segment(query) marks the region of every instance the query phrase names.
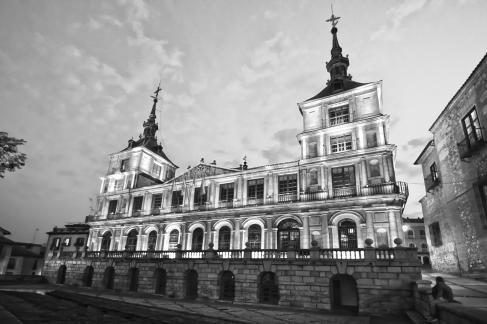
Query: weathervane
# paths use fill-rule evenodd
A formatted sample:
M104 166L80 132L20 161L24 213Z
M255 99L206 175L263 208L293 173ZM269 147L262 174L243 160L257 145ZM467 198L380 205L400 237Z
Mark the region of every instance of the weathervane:
M335 28L336 24L337 26L338 20L342 17L338 17L334 15L333 10L333 4L331 4L331 8L332 14L330 18L325 21L330 22L332 23L332 27Z

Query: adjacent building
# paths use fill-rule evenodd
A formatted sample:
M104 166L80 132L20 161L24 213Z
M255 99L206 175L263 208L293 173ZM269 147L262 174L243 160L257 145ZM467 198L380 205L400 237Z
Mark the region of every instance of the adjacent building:
M404 245L404 246L412 248L417 248L418 252L418 258L425 267L429 267L431 265L430 260L428 246L426 239L426 233L423 218L403 218Z
M426 194L421 200L433 270L459 273L484 271L487 263L487 148L485 144L487 120L487 54L480 62L465 82L453 97L429 129L434 138L429 141L417 159L414 165L421 165L425 181Z
M18 275L22 276L41 275L44 262L44 248L41 244L15 242L5 237L6 235L10 235L10 232L0 227L0 275Z
M86 250L89 231L89 225L84 223L75 223L73 224L68 224L61 228L54 227L52 231L48 232L48 239L45 254L46 258L57 258L61 257L77 258L81 258Z

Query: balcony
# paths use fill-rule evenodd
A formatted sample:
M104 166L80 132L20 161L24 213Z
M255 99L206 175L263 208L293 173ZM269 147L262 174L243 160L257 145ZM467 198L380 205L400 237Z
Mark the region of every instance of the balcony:
M429 175L424 179L425 181L425 187L427 192L428 192L432 191L435 187L439 185L441 182L438 172L434 172L434 173Z
M357 197L369 197L381 195L403 195L407 201L409 193L407 183L398 181L386 183L369 185L361 188L353 187L335 188L331 191L323 190L299 194L295 193L290 193L278 194L276 202L274 196L269 196L265 198L248 198L245 204L240 200L218 201L218 208L209 202L194 205L194 207L178 205L155 210L150 209L147 213L141 212L134 212L131 217L155 215L163 215L171 213L185 213L209 211L219 209L231 209L286 204L290 204L306 202L343 199ZM85 221L90 222L104 220L104 216L87 216ZM106 219L117 219L124 216L121 214L109 214Z
M228 259L261 259L287 260L291 259L306 260L314 259L321 260L393 260L406 257L415 260L416 248L409 248L401 249L402 255L396 255L396 249L392 248L368 248L366 249L360 248L354 249L300 249L296 250L260 249L255 250L251 249L235 250L211 250L203 251L181 250L157 251L87 251L85 257L91 259L132 259L145 260L172 259L203 259L207 258Z
M458 143L457 144L458 149L459 153L461 159L469 158L470 157L476 152L480 150L485 144L485 142L483 138L479 138L479 139L473 142L472 142L468 140L470 139L466 138L465 139Z

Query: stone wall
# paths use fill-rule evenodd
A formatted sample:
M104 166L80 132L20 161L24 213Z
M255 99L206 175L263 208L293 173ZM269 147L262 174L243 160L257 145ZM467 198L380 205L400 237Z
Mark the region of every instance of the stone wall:
M167 276L166 295L177 298L184 298L186 284L184 274L187 269L194 269L198 274L197 298L210 299L220 299L219 274L223 271L231 271L235 279L235 302L248 303L259 303L259 277L263 272L270 271L276 275L279 299L278 305L301 307L311 309L332 310L331 279L336 274L349 275L355 280L358 297L358 312L363 313L391 313L413 308L412 283L419 279L421 266L418 260L414 257L407 260L283 260L224 260L220 259L204 260L155 260L151 261L115 259L94 260L88 259L71 260L53 259L46 261L43 275L51 282L55 284L58 270L64 264L67 268L65 284L83 286L83 272L90 264L94 269L93 282L92 287L103 288L103 275L106 268L112 265L115 269L114 290L129 291L129 268L139 268L138 286L137 292L155 293L155 271L160 268L165 269Z

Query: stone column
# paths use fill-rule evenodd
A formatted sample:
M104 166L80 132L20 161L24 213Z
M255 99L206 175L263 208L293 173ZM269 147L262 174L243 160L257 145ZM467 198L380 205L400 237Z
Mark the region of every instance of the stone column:
M322 216L322 227L321 232L322 244L321 248L327 249L325 248L330 248L329 243L329 239L328 220L328 215L326 214Z
M359 126L357 129L358 141L359 139L357 146L358 149L364 149L366 147L364 137L364 130L362 126Z
M390 211L387 211L389 218L389 224L390 238L389 236L390 242L390 246L394 246L393 243L394 239L398 237L397 227L396 222L395 214L393 210L388 210Z
M205 241L204 243L203 250L205 250L209 248L208 244L211 242L211 221L207 221L206 224L206 229L204 233L206 239L203 241Z
M374 238L373 218L373 212L369 211L366 211L366 221L367 237L365 238L369 238L373 240L374 240L374 245L377 246L377 245Z
M320 156L324 156L326 154L325 149L325 136L324 133L320 134L318 144L319 142L318 153Z
M274 196L274 202L277 203L278 201L278 175L276 174L275 173L272 177L273 188Z
M179 242L181 245L182 249L184 249L186 245L186 234L187 228L186 224L182 224L181 229L181 241Z
M365 225L360 223L358 224L357 225L357 247L359 248L363 248L364 246L364 240L362 230Z
M276 228L272 228L272 241L271 248L273 249L277 249L278 247L278 240L277 233L278 229Z
M387 161L388 157L385 155L382 156L382 161L384 173L384 177L386 182L388 182L390 181L390 177L388 165Z
M328 167L327 170L327 175L326 179L327 183L327 187L328 197L333 197L333 193L332 178L332 172L331 168Z
M190 191L189 195L189 199L188 204L189 210L193 210L194 208L194 202L195 188L193 185L190 190L188 191Z
M368 184L367 177L367 173L366 162L365 158L361 158L360 166L361 170L362 178L362 185L365 186Z
M235 221L235 228L232 232L233 240L232 249L240 249L240 221L241 220L237 219Z
M248 182L244 177L242 180L243 184L242 197L242 203L244 206L247 205L247 198L248 186Z
M338 230L337 225L330 225L330 227L332 230L332 240L333 244L332 248L339 248Z
M214 189L213 187L214 192L213 194L214 200L214 204L215 208L218 208L219 206L219 184L215 183L214 184Z
M310 247L310 241L309 222L309 215L305 215L302 217L303 225L303 238L301 248L305 249L309 249Z
M383 124L382 122L377 124L378 128L378 133L379 137L378 142L380 143L377 143L381 146L386 144L385 138L384 127L383 129Z
M266 244L265 249L272 249L272 220L273 219L269 218L265 221L267 222L266 231Z
M301 140L302 155L302 159L306 159L307 153L307 142L306 138L303 137Z
M142 244L143 236L142 232L141 227L138 227L137 230L138 231L136 247L136 251L138 251L142 249Z
M322 165L319 167L320 177L319 184L323 190L326 188L326 184L325 170L326 170L324 165Z
M361 189L360 172L360 163L356 163L355 165L354 163L355 173L355 177L356 185L357 195L359 195L360 197L362 187Z
M307 179L307 174L305 169L302 169L300 170L301 172L300 178L301 182L301 192L305 193L307 185L306 177Z

